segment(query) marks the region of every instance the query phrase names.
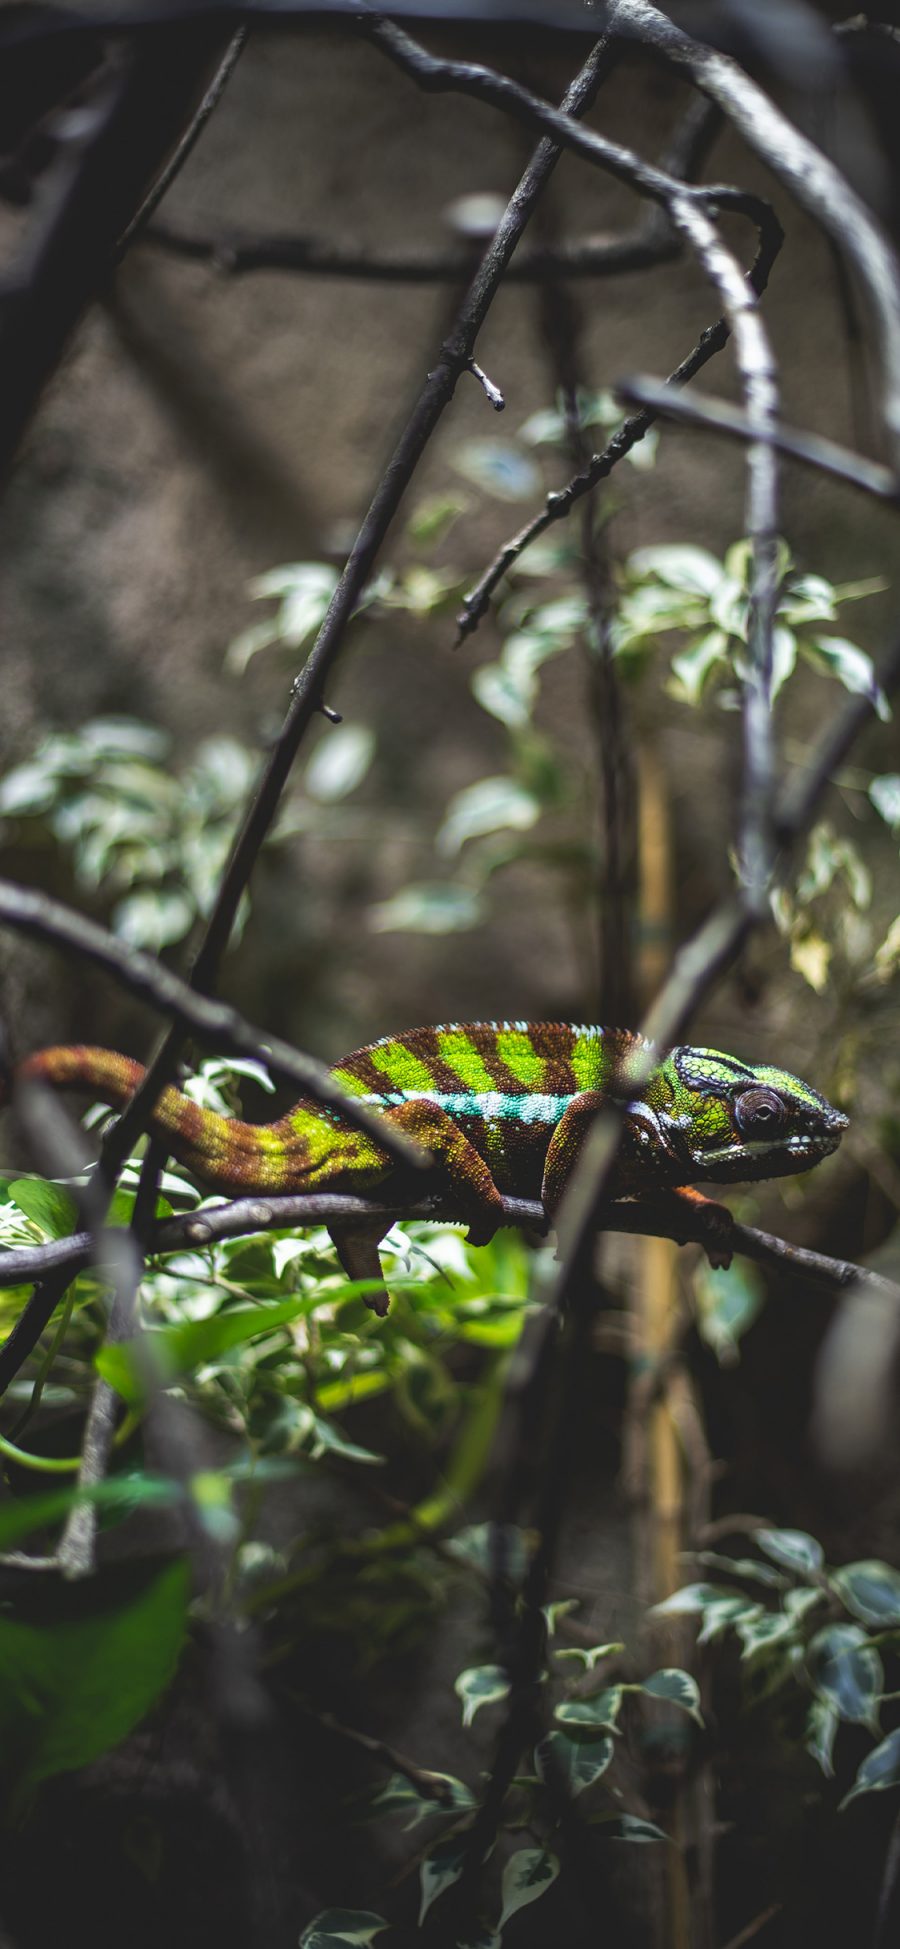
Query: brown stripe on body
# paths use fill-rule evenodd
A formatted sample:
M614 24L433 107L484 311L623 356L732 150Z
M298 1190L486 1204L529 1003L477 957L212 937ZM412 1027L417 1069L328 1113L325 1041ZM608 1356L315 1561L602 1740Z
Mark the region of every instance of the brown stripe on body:
M569 1024L539 1022L528 1025L534 1051L547 1063L542 1086L543 1093L559 1095L571 1094L577 1090L578 1086L574 1078L569 1059L576 1040L574 1028Z

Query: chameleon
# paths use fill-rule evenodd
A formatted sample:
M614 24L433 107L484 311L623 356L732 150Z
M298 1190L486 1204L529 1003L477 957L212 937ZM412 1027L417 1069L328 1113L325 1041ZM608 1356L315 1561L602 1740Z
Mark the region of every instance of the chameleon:
M486 1244L504 1221L503 1195L540 1200L552 1224L587 1131L607 1102L623 1108L623 1131L609 1188L610 1199L666 1194L701 1201L729 1227L730 1214L691 1189L699 1181L722 1183L750 1181L802 1172L836 1149L849 1120L803 1080L773 1065L749 1065L730 1055L694 1046L675 1046L660 1058L639 1101L635 1093L637 1068L648 1046L632 1031L553 1022L500 1021L423 1027L378 1040L345 1056L330 1070L334 1081L415 1139L433 1158L434 1180L468 1230L469 1243ZM219 1193L376 1192L383 1202L409 1198L411 1173L339 1112L303 1098L275 1122L256 1124L201 1108L173 1085L161 1092L150 1126L202 1186ZM37 1051L18 1066L17 1076L86 1092L113 1107L124 1107L146 1073L138 1062L108 1049L68 1044ZM329 1225L341 1263L352 1278L374 1282L369 1302L377 1313L388 1310L377 1249L391 1222L374 1218Z

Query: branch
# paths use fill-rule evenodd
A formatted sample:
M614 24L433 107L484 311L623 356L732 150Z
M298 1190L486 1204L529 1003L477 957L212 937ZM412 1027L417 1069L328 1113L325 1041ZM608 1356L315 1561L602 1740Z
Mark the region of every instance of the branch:
M671 381L661 382L642 374L617 382L615 392L626 404L644 407L651 415L745 442L765 436L774 448L791 458L826 473L879 498L900 503L900 478L892 469L857 454L834 441L781 424L764 427L735 405L717 398L672 396Z
M864 201L851 188L835 165L795 126L734 60L695 41L647 0L610 0L609 21L614 32L640 41L689 74L694 83L718 105L740 135L786 185L837 246L859 275L874 317L881 365L884 412L892 466L900 472L900 270L890 242Z
M116 256L119 261L147 225L189 158L221 98L246 44L249 30L244 24L233 34L220 64L190 124L183 134L168 162L118 241Z
M357 1219L403 1223L417 1221L462 1225L467 1222L451 1200L440 1194L409 1202L387 1201L350 1194L324 1193L260 1196L232 1200L157 1222L152 1231L147 1250L154 1259L210 1247L225 1240L273 1231L291 1231ZM900 1305L900 1286L858 1264L796 1246L778 1236L733 1220L728 1244L738 1254L775 1269L788 1270L812 1284L839 1293L857 1284ZM666 1238L679 1245L710 1243L710 1229L702 1207L674 1205L670 1194L630 1201L613 1201L600 1207L596 1230ZM29 1283L58 1268L73 1276L88 1264L94 1251L89 1230L36 1247L15 1247L0 1253L0 1291ZM503 1197L503 1225L544 1235L549 1226L539 1201ZM97 1262L108 1266L108 1257L101 1251ZM105 1233L103 1238L117 1241L120 1233ZM10 1344L11 1335L0 1352L0 1362ZM721 1233L715 1229L715 1245L722 1245Z
M650 406L627 419L600 453L593 456L584 470L572 478L563 488L549 493L544 508L518 531L497 553L466 598L456 618L458 630L457 645L473 632L486 614L493 591L527 547L557 521L567 517L574 504L598 485L644 436L657 419L658 411ZM670 375L662 390L666 397L689 382L728 342L731 328L724 317L704 329L696 345ZM757 297L763 294L784 236L775 216L769 211L754 265L746 277Z
M167 1014L199 1039L229 1052L263 1061L281 1079L300 1086L313 1100L338 1110L404 1164L422 1165L424 1153L358 1099L346 1095L323 1064L247 1023L232 1006L203 997L154 957L132 946L48 896L0 878L0 924L79 955L98 966L146 1004Z
M188 261L207 262L224 276L238 277L263 270L391 283L450 283L456 285L470 272L470 253L459 249L425 252L400 251L375 256L357 248L309 235L242 236L223 232L218 238L190 236L156 223L143 232L141 242ZM617 237L601 234L572 238L518 252L505 271L506 283L541 283L558 278L583 279L641 271L674 260L680 255L680 243L664 211L656 205L629 232ZM715 106L694 95L673 137L663 164L672 173L690 181L704 159L721 119Z

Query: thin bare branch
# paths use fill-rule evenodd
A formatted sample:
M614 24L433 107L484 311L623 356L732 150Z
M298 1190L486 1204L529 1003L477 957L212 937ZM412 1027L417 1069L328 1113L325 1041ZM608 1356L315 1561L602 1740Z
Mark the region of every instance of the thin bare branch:
M189 158L221 98L246 44L249 29L242 25L232 36L220 64L193 117L170 158L118 241L116 256L121 259L147 225Z
M900 478L889 468L851 451L838 443L809 432L780 424L766 427L755 422L750 415L729 402L708 396L674 396L670 390L671 381L662 382L641 374L616 382L615 393L627 404L647 409L653 416L745 442L765 436L777 451L872 495L895 503L900 502Z
M753 79L730 57L693 39L647 0L610 0L608 21L615 32L639 40L687 74L715 102L742 137L788 187L841 251L861 280L874 320L881 366L883 409L892 466L900 472L900 268L889 240L865 202L856 194L837 167L797 128Z

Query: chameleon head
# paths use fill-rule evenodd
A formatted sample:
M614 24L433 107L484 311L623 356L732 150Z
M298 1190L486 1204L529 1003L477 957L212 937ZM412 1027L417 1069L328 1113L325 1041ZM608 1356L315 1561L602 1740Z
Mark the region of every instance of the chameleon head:
M746 1181L799 1173L814 1165L837 1148L849 1120L802 1080L772 1065L751 1066L718 1052L685 1046L671 1050L657 1073L659 1092L653 1104L671 1154L690 1174L681 1180Z

